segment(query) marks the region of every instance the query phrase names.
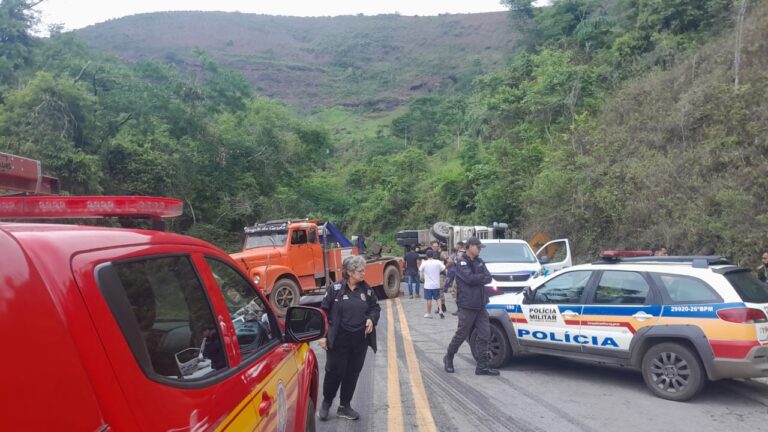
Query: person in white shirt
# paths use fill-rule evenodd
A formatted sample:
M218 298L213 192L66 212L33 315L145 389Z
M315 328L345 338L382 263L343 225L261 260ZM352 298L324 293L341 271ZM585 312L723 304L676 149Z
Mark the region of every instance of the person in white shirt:
M428 249L426 253L427 259L421 263L419 270L424 281L424 297L427 301L427 312L424 318L431 318L432 304L432 300L439 301L441 293L440 278L441 272L445 271L446 267L440 260L434 259L435 254L432 249ZM437 303L436 306L441 318L444 318L444 314Z

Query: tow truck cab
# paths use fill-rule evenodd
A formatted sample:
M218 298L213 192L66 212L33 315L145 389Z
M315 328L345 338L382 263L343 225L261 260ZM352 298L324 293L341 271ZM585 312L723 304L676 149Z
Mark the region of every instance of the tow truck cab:
M245 228L245 239L242 253L231 254L232 258L244 266L254 284L267 294L275 309L282 314L288 307L298 304L301 296L307 293L320 291L342 278L342 265L344 258L353 255L362 255L360 249L350 241L332 223L315 220L282 220L256 224ZM376 254L366 254L366 282L377 290L379 296L392 298L399 294L402 264L402 258L383 256Z

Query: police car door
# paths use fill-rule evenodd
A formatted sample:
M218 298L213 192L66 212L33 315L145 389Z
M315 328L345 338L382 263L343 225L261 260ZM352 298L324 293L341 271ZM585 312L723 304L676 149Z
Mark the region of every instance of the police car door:
M550 274L568 267L572 266L572 256L568 239L559 239L550 241L540 248L535 254L541 263L545 275Z
M522 305L524 319L515 324L518 342L528 348L580 352L582 348L579 337L580 320L583 295L593 278L593 270L579 270L560 273L535 289L531 301Z
M588 353L624 358L628 357L631 342L639 330L647 326L654 325L660 317L661 309L659 298L652 288L652 283L645 273L633 271L607 270L599 273L594 289L587 293L587 300L582 311L581 324L581 334L584 341L584 351Z

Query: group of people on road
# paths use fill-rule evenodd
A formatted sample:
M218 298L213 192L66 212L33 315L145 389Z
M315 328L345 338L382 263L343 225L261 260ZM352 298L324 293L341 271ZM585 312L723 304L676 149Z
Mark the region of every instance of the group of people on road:
M377 346L375 328L379 318L381 309L374 291L365 281L365 259L357 254L344 259L342 266L343 279L326 292L321 305L327 314L329 325L327 337L318 341L320 347L326 351L325 375L322 390L322 400L317 413L321 420L328 419L331 407L340 388L340 399L336 416L357 421L359 414L350 405L369 345L376 353ZM414 250L407 252L405 274L407 278L409 295L418 298L421 278L424 282L424 296L427 301L427 317L431 317L433 300L437 306L438 313L443 318L446 311L445 294L456 284L458 327L447 348L447 352L443 359L444 371L454 373L453 359L461 345L473 331L477 330L476 347L478 353L487 353L490 336L490 321L485 307L489 298L485 285L491 282L491 275L479 255L484 246L477 237L470 237L465 244L459 242L451 255L440 250L439 244L434 243L426 252L426 259L419 263L421 256ZM499 375L499 371L488 366L488 356L480 354L477 359L476 375ZM441 273L447 274L441 281Z
M446 354L443 358L444 370L449 373L455 373L453 361L454 357L462 343L468 340L470 334L476 330L476 352L487 353L490 336L490 321L485 306L489 301L489 295L485 286L492 281L492 277L479 255L484 245L477 237L470 237L465 244L461 242L457 243L454 252L450 255L440 250L439 243L434 242L426 252L426 259L419 264L420 254L411 248L405 257L406 265L405 272L408 282L408 290L410 298L414 298L414 285L416 298L419 298L419 281L424 280L424 297L427 301L425 318L432 318L432 301L437 300L438 306L437 312L442 319L446 311L445 296L455 284L456 288L455 292L457 305L458 327L448 346ZM480 354L477 359L477 366L475 371L476 375L499 375L499 371L489 367L487 354ZM441 273L445 273L444 283L440 278Z
M443 319L447 311L445 299L447 294L451 292L454 288L456 263L458 259L465 251L463 242L459 241L455 246L453 253L442 250L439 243L434 241L424 254L427 259L423 259L417 248L410 248L405 255L405 267L404 274L407 280L408 294L411 299L420 297L420 283L424 282L424 297L427 301L427 311L424 318L432 318L432 301L436 300L436 307L433 311Z

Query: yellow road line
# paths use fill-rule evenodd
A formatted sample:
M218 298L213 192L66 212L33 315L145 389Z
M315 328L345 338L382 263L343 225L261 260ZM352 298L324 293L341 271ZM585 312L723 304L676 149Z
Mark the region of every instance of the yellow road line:
M399 371L397 357L397 351L392 300L387 302L387 333L388 373L388 405L389 409L388 418L388 426L387 430L390 432L402 432L404 429L399 377Z
M406 317L399 296L394 299L395 300L401 325L401 329L408 368L409 377L413 394L417 420L420 432L435 432L437 430L426 395L426 393L410 333Z

